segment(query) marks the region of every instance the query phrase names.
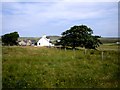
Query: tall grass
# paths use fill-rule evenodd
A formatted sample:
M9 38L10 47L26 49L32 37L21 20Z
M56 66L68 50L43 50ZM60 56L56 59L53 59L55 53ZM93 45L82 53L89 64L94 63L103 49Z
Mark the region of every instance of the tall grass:
M101 56L101 51L93 50L87 50L86 54L84 54L84 50L76 50L75 52L71 50L67 50L67 51L59 49L52 48L26 47L19 47L16 46L12 47L4 47L2 48L3 52L2 67L3 67L2 72L3 76L2 77L3 88L114 88L118 87L118 76L119 72L118 67L119 67L118 60L118 52L116 51L104 51L104 58L102 61Z
M0 44L0 89L2 89L2 48Z

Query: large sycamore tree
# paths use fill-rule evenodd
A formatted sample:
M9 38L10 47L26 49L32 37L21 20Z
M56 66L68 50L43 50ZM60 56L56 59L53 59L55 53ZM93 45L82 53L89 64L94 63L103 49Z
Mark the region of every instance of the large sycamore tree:
M68 30L67 30L61 34L62 36L60 40L61 41L56 44L60 44L65 47L67 46L71 46L74 50L75 48L76 47L80 47L78 46L83 47L89 49L95 49L101 44L102 44L99 39L101 37L99 36L93 36L92 33L93 35L93 30L85 25L81 25L77 26L74 26L72 27Z
M5 45L10 45L11 46L19 44L17 42L17 41L19 37L19 36L18 32L11 32L13 33L6 34L2 36L2 44Z

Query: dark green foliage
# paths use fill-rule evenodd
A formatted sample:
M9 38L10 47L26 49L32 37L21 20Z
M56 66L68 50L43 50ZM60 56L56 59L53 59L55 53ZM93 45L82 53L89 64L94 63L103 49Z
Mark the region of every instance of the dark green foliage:
M100 38L100 36L89 36L86 41L84 45L85 47L86 48L91 49L95 49L101 44L102 44L100 40L97 38Z
M74 50L76 46L77 48L78 46L87 48L92 49L96 49L99 45L100 44L101 44L100 40L97 38L100 38L100 36L94 36L92 35L93 33L92 29L87 27L88 26L82 25L78 26L74 26L72 27L68 30L62 33L62 38L61 36L60 42L56 43L59 44L60 44L65 47L66 46L71 46Z
M11 46L19 44L17 42L17 41L19 37L19 36L18 32L14 32L12 33L6 34L2 36L2 44L5 45L10 45Z

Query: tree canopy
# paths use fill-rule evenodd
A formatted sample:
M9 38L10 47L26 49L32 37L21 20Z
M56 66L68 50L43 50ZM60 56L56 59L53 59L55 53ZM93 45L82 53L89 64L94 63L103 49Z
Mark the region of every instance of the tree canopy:
M61 41L56 44L60 44L65 47L66 46L71 46L74 50L76 46L77 48L78 46L83 47L90 49L95 49L100 45L98 44L102 44L98 38L100 38L100 36L93 36L92 33L93 35L93 31L90 27L89 29L86 25L82 25L78 26L74 26L72 27L68 30L67 30L61 34L62 36L60 40Z
M13 45L17 45L18 44L17 41L19 37L19 36L18 32L11 32L13 33L6 34L2 36L2 44L4 45L8 45L12 46Z

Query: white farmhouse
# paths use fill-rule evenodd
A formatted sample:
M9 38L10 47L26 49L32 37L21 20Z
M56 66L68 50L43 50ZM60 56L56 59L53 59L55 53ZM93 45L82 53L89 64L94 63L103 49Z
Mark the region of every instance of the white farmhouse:
M54 44L50 43L50 39L48 39L47 40L46 35L43 35L41 39L37 42L37 46L54 46Z

